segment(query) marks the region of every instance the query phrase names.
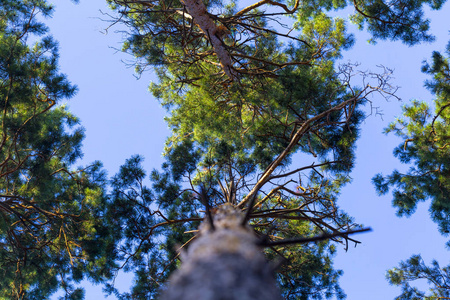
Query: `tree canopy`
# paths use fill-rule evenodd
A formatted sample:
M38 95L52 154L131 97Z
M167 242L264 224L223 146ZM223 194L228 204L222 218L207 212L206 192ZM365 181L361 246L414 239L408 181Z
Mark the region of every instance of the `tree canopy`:
M353 42L353 37L346 32L345 20L328 16L328 12L348 6L345 2L318 2L311 6L298 2L287 4L264 0L240 9L238 2L152 1L110 1L111 5L119 14L116 22L122 22L129 30L123 49L136 56L136 70L141 73L150 67L156 70L160 82L151 84L151 90L168 112L167 121L172 131L167 141L165 153L167 160L162 171L152 171L153 189L143 186L144 171L139 165L141 158L133 157L122 169L114 184L117 192L115 207L122 207L117 216L124 216L127 245L120 249L128 266L138 269L136 284L129 297L155 297L159 287L174 269L179 252L173 250L175 244L187 246L202 217L201 210L208 204L214 209L224 203L230 203L246 212L257 233L272 240L312 235L357 227L350 217L339 209L336 201L342 186L350 181L349 175L354 163L354 147L360 123L365 116L363 106L369 103L367 96L375 92L389 97L396 91L389 83L390 71L361 74L362 87L354 84L356 69L351 65L335 66L335 61ZM295 299L345 297L336 282L341 272L332 269L333 243L323 242L313 246L273 247L266 250L267 258L283 257L289 261L277 274L284 298ZM412 4L406 9L398 3L392 3L379 15L381 3L356 4L356 12L352 19L362 27L366 24L375 39L401 39L409 45L432 39L422 12L424 2ZM211 203L205 203L201 196L201 189L205 190ZM163 253L166 258L166 263L159 258ZM356 241L348 236L344 242ZM130 217L124 214L133 211Z
M48 29L38 20L37 15L49 16L53 8L44 1L1 1L0 9L0 164L0 299L44 299L59 289L64 289L67 299L79 299L83 294L83 290L73 285L87 274L95 281L110 276L106 267L115 263L107 258L114 256L103 249L114 236L101 221L106 209L105 193L106 178L99 162L83 168L74 169L73 164L82 156L81 145L84 135L77 118L60 105L61 100L72 97L77 90L58 69L58 54L57 43L49 36L44 36Z
M411 216L415 211L419 202L430 200L429 210L431 219L438 225L439 232L445 236L449 236L450 230L450 202L449 198L450 186L449 144L450 122L450 79L449 64L450 48L449 44L444 55L436 51L432 54L432 63L424 63L422 71L432 76L425 84L435 96L432 104L415 100L409 105L405 105L403 109L403 116L394 122L386 129L386 133L394 133L402 139L402 143L394 150L394 154L401 162L410 166L409 170L405 173L395 170L391 175L385 176L378 174L373 180L377 189L380 194L385 194L393 187L393 206L397 208L397 216ZM392 284L401 285L404 293L397 299L435 299L439 297L449 297L450 293L448 266L441 270L437 261L433 261L432 267L427 267L419 255L413 255L410 259L400 264L400 268L394 268L388 272L387 277ZM426 278L432 286L430 295L410 286L410 281ZM446 247L450 246L449 241Z
M156 72L159 81L151 84L150 90L167 110L167 122L171 131L164 152L166 161L159 170L144 170L139 154L130 158L109 181L99 162L76 168L74 163L82 156L81 145L84 135L77 118L59 104L76 93L76 89L58 69L58 47L37 15L50 16L53 9L45 0L9 0L0 2L0 100L2 104L1 129L0 261L1 267L0 298L27 299L46 299L58 289L63 289L67 299L83 299L83 290L75 284L85 278L106 284L106 291L122 299L155 299L166 289L169 276L179 267L181 254L198 236L200 223L229 207L238 211L251 228L267 260L279 263L276 278L284 299L344 299L345 295L338 282L341 272L332 266L337 244L359 243L354 237L341 233L362 227L338 207L338 200L342 187L350 182L355 159L355 146L362 122L371 111L371 95L395 97L396 88L391 85L391 70L382 67L378 73L359 71L356 65L336 63L343 51L354 45L354 37L346 31L347 20L331 16L341 9L352 6L355 12L349 19L371 34L373 44L378 40L400 40L409 46L434 40L423 12L425 5L438 10L445 1L278 1L264 0L242 7L238 1L107 0L115 14L112 21L126 26L123 50L133 55L138 74L150 69ZM448 61L437 52L432 63L423 68L435 78L427 84L437 94L436 114L430 119L428 108L417 102L404 109L409 120L396 122L389 128L406 140L395 152L405 162L419 163L408 175L377 176L374 180L380 192L386 193L390 186L397 186L394 203L402 214L412 214L416 202L433 197L434 217L445 234L449 227L446 170L448 86ZM442 273L435 264L429 269L415 257L388 273L393 284L405 284L405 293L412 293L406 282L413 276ZM134 272L135 279L129 292L120 293L109 279L121 269ZM330 238L313 243L297 243L302 239L323 235Z
M415 101L403 107L403 116L393 123L386 129L386 133L392 132L402 138L402 143L395 149L394 154L403 163L412 165L406 174L395 171L388 176L377 175L374 179L374 183L381 194L387 193L392 186L394 190L393 194L394 198L393 204L397 209L397 214L400 216L413 214L418 203L427 199L431 200L430 212L432 220L439 225L439 231L446 236L450 231L450 204L448 200L450 185L448 174L450 169L448 157L449 142L449 129L450 86L449 82L450 78L448 58L438 52L434 52L432 64L424 63L422 71L434 77L426 82L426 86L436 95L432 106L425 102ZM447 55L450 55L450 43L447 50Z

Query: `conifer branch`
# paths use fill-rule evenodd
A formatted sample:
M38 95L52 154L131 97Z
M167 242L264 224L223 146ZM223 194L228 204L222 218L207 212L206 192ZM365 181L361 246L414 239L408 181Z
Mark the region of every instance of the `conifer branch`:
M306 243L320 241L333 238L336 237L346 237L347 235L364 232L370 231L372 230L370 227L368 228L359 229L355 230L351 230L343 232L338 232L331 234L323 234L318 236L303 238L283 239L285 240L275 241L271 242L266 239L260 241L259 244L260 245L264 247L269 247L283 245L303 244Z

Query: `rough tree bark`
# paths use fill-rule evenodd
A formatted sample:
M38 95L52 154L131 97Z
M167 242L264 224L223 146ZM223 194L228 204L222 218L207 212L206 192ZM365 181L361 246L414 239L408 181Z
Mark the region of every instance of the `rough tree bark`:
M198 235L182 255L182 263L180 268L170 277L168 287L162 294L161 300L232 300L236 299L243 300L273 300L282 299L281 294L276 282L272 267L266 260L253 229L248 225L243 225L245 216L239 208L228 203L219 207L212 217L213 228L210 222L204 221L200 226Z
M221 38L217 35L218 27L214 22L210 16L204 3L200 0L182 0L182 2L186 7L189 13L193 18L193 22L198 25L203 32L209 39L213 47L219 61L225 73L233 80L237 75L236 71L232 67L232 62L229 54Z

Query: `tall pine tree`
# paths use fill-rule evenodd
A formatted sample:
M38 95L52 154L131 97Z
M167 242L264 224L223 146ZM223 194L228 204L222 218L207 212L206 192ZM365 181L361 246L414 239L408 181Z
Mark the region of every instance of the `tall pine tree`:
M23 1L17 0L1 0L0 5L0 219L0 299L46 299L59 288L65 292L65 299L82 299L83 290L72 285L88 275L95 281L110 277L110 267L114 260L105 259L114 253L107 250L108 242L114 238L102 221L106 207L105 187L106 179L99 162L83 168L74 169L74 163L82 156L81 145L84 135L78 119L59 103L73 96L77 89L58 70L58 44L50 37L45 35L48 29L38 19L50 16L53 9L46 1L38 0Z
M156 70L159 82L151 84L151 91L168 111L167 121L173 133L167 140L165 154L167 161L161 170L151 172L152 188L144 186L145 173L139 156L129 159L114 180L114 218L123 230L123 242L118 249L126 270L135 270L136 281L132 291L123 297L144 299L157 297L158 291L168 289L175 292L164 297L175 297L188 279L186 268L208 264L209 255L203 262L195 249L211 231L197 230L200 221L209 219L209 229L221 234L223 226L214 227L216 218L221 219L230 206L236 211L231 216L243 214L259 238L269 245L264 251L268 259L287 261L278 270L277 279L285 299L321 299L344 296L337 283L340 272L332 268L332 255L336 249L334 243L323 241L313 245L287 245L286 239L336 233L358 227L348 215L341 211L336 203L341 187L349 182L354 160L354 148L368 95L377 92L390 96L389 71L378 74L363 74L364 84L358 88L354 86L355 70L352 65L336 66L335 62L344 50L353 45L353 37L346 32L345 20L328 16L330 12L353 4L355 12L351 19L372 33L373 39L399 39L409 45L433 39L423 12L424 4L438 10L443 2L411 1L406 2L360 1L351 3L344 1L287 2L261 1L242 7L238 1L218 1L110 0L111 7L119 13L118 20L130 29L123 48L135 56L137 73L150 68ZM178 283L167 289L166 282L179 263L183 248L188 248L186 264L169 281ZM218 296L213 277L205 275L203 285L213 289L201 294ZM217 248L205 242L205 247L226 254L229 247ZM355 240L347 235L332 239L345 243Z
M422 70L433 77L425 84L435 96L432 105L415 100L409 105L403 107L403 116L393 123L386 129L386 133L394 133L402 139L402 143L394 150L394 154L403 163L411 166L405 174L396 170L391 175L385 176L378 174L373 180L377 189L380 194L386 194L392 187L393 191L393 205L397 210L397 216L410 216L415 212L418 203L429 200L430 204L429 212L432 220L437 223L439 232L445 236L449 236L450 230L450 116L450 70L449 66L450 48L449 43L445 55L434 51L431 64L425 63ZM410 259L401 263L399 268L395 268L389 271L387 275L389 281L393 284L402 286L403 292L397 299L441 299L438 297L450 297L450 282L449 266L441 269L435 260L432 267L427 267L419 255L413 255ZM411 282L424 278L431 284L431 295L410 286ZM446 245L450 246L450 242Z

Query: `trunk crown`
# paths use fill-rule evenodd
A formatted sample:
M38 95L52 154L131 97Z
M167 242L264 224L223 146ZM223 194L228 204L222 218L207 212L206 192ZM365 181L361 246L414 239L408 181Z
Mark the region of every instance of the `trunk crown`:
M213 213L214 231L206 220L200 225L198 236L191 244L186 252L182 254L182 266L170 277L168 287L163 293L161 299L166 300L178 299L191 300L231 300L235 299L246 300L272 300L281 299L280 292L277 286L273 271L266 259L261 248L257 245L258 239L250 225L242 225L245 216L239 208L228 203L221 206Z

